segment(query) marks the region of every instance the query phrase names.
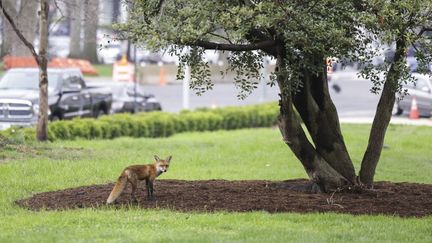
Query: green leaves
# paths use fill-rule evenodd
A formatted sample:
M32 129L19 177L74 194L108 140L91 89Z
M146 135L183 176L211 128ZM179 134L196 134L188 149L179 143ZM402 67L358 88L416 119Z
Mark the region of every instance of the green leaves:
M371 78L376 85L375 90L379 92L380 78L391 65L391 60L378 67L372 61L375 56L383 54L379 50L381 45L394 43L398 38L404 38L409 45L415 44L423 51L417 56L424 70L431 58L430 51L431 42L425 42L425 36L418 36L421 26L432 26L432 2L428 0L388 0L354 1L336 0L300 1L289 0L285 1L270 0L254 1L172 0L136 0L130 11L130 20L119 27L128 38L151 49L165 49L178 48L178 51L169 50L174 54L181 56L178 76L179 80L184 77L182 69L187 65L191 66L192 74L191 87L201 94L212 87L208 64L202 61L203 48L210 48L202 43L225 44L211 46L217 49L231 51L228 60L227 71L234 71L238 76L233 80L240 91L239 98L245 97L255 88L264 55L271 55L285 61L278 72L285 73L294 90L301 86L301 75L298 70L307 70L314 73L324 72L324 60L329 57L362 63L365 68L362 75ZM251 46L264 41L274 41L273 46L251 48L247 51L239 50L237 46ZM185 54L184 46L192 46L191 51Z
M228 59L229 66L226 71L231 71L236 73L234 80L235 85L239 92L240 93L236 96L240 99L245 99L253 90L257 88L259 81L261 77L260 70L263 66L262 62L263 58L263 53L259 52L232 52Z

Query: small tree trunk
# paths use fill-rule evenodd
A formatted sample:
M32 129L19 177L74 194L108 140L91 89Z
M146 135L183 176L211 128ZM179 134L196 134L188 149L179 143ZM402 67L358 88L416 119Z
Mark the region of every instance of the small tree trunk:
M48 84L47 65L47 61L46 52L48 44L48 13L49 9L48 0L40 0L40 23L39 21L40 29L40 43L39 54L37 54L33 45L30 40L26 39L21 30L17 26L5 7L2 0L0 0L0 8L4 16L14 31L21 41L23 45L25 45L31 53L35 59L39 67L40 74L39 87L39 113L37 129L36 136L39 141L43 141L47 140L48 107Z
M47 135L48 113L47 115L48 107L48 84L47 61L47 52L46 52L48 44L48 11L49 9L48 0L41 0L40 5L41 9L40 14L40 37L39 62L39 109L39 113L37 129L37 139L40 141L47 141Z
M395 101L395 93L397 89L399 73L401 68L397 65L404 65L405 55L407 47L406 41L403 36L404 34L402 31L402 37L397 40L396 45L396 50L394 62L389 70L377 108L373 123L371 128L367 150L365 152L361 165L361 169L359 175L360 181L369 187L373 186L374 177L376 169L381 153L384 141L386 130L390 121L392 109Z

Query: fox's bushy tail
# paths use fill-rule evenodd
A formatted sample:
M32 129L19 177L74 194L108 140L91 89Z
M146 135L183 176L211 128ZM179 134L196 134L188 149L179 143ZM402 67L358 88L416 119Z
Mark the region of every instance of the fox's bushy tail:
M127 184L127 176L124 172L118 179L115 185L108 198L106 203L109 204L113 202L118 198L125 188Z

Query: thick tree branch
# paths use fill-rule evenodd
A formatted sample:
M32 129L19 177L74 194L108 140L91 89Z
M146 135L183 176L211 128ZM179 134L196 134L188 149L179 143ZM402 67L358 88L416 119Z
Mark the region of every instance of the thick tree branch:
M247 35L246 34L246 39L247 39L252 43L267 41L269 41L274 39L276 39L271 36L267 35L261 31L257 29L251 29ZM276 52L276 48L274 48L274 46L270 47L261 49L269 55L276 57L277 53ZM272 28L268 30L265 31L269 32L273 32Z
M278 82L281 93L280 105L279 128L285 143L286 143L303 165L310 179L320 187L321 191L327 192L336 190L350 183L339 173L325 161L325 159L320 155L309 141L301 125L300 119L294 110L290 92L286 82L279 75Z
M1 8L4 15L10 24L17 35L21 40L24 44L26 46L27 46L34 57L39 66L40 62L38 55L35 50L33 45L26 39L20 30L19 30L14 21L6 10L3 5L3 0L0 0L0 8Z
M394 61L389 70L380 99L378 103L371 129L367 148L362 161L359 176L362 183L369 187L373 186L375 172L382 150L386 131L391 118L391 113L393 105L395 101L395 94L398 83L398 79L400 75L397 65L400 63L404 63L405 55L405 51L407 47L407 40L403 37L405 33L401 32L401 38L398 38L396 42L396 51Z
M326 66L324 57L319 54L312 56L316 58L313 65L317 68L322 69L322 73L315 74L306 68L301 71L300 78L303 84L299 90L293 94L293 103L307 128L315 146L316 150L330 166L342 175L349 183L356 184L356 179L355 170L352 164L352 161L346 148L340 128L336 107L334 106L329 93L327 79L325 75L325 70Z

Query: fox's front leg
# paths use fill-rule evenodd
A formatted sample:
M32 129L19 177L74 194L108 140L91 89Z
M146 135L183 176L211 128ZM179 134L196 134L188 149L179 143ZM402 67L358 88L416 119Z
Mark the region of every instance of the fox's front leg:
M145 181L147 193L147 197L149 198L150 196L150 192L149 179L146 179Z
M149 200L153 200L154 198L154 193L153 184L154 180L149 180L148 183L148 198Z

